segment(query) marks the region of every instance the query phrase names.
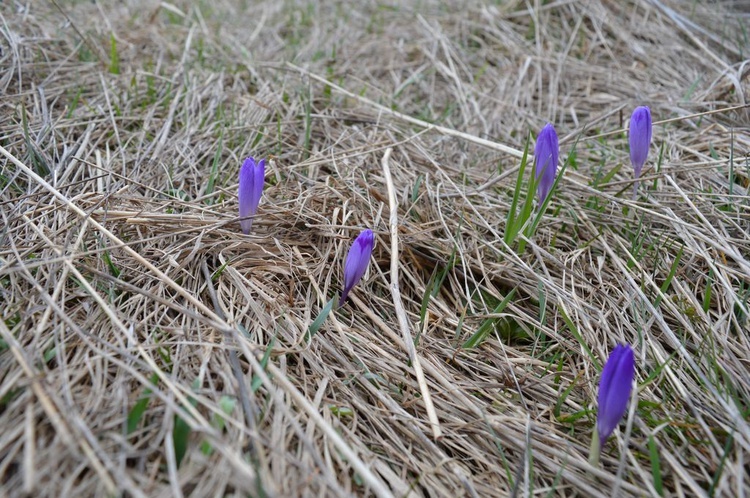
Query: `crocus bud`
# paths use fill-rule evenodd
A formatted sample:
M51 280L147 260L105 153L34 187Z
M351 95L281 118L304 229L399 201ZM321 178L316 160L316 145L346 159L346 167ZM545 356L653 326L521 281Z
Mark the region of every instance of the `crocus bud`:
M629 131L629 142L631 162L633 166L636 180L639 178L642 169L647 159L652 136L652 121L649 107L643 106L636 108L633 112L631 117Z
M537 192L540 204L544 202L550 191L554 183L558 164L559 152L559 144L557 135L552 124L548 123L544 127L539 134L536 142L534 155L535 163L535 177L537 181Z
M374 244L374 237L373 233L369 228L360 233L354 241L349 251L345 262L344 271L344 286L339 303L339 307L344 304L350 291L359 281L365 273L369 263Z
M264 185L265 160L256 161L253 157L248 157L242 164L239 175L239 187L238 191L239 211L239 217L244 218L240 221L242 232L249 235L253 221L252 217L256 214Z
M618 424L625 412L629 400L635 373L635 364L633 351L629 345L617 345L610 355L602 371L598 396L598 408L597 425L599 444L603 447L606 441Z

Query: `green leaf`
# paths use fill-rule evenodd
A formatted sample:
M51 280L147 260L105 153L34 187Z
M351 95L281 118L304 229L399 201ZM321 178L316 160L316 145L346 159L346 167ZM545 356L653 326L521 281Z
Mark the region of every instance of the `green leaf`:
M110 59L109 72L113 74L120 74L120 70L119 57L117 49L116 40L113 32L110 36Z
M260 366L265 370L269 360L271 352L275 343L276 335L274 335L269 345L268 345L260 362ZM262 384L262 380L260 376L254 375L251 382L251 390L254 394L260 388Z
M143 392L143 393L136 403L130 411L127 417L127 433L130 434L136 430L148 407L151 398L152 388L146 387ZM155 386L159 379L158 374L153 374L150 379L150 383Z
M468 349L473 348L481 344L489 335L494 329L494 325L499 319L495 317L490 317L483 322L477 330L463 345L463 349ZM514 295L517 289L513 289L497 306L493 312L493 314L500 314L510 302Z
M710 308L712 292L712 283L714 276L712 268L709 268L708 276L707 277L702 306L704 312L707 313Z
M567 398L573 390L577 385L576 380L567 387L559 397L553 410L554 415L562 422L563 417L567 423L572 416L575 419L580 418L577 414L561 416L561 412L562 406Z
M710 487L709 488L708 493L709 497L715 496L716 487L723 473L726 463L727 458L734 445L734 430L728 437L724 446L724 450L717 470L716 471Z
M654 487L659 496L663 496L663 485L658 448L652 435L650 435L648 439L648 444L653 480Z
M523 182L525 170L527 165L529 145L531 140L530 134L526 142L518 173L511 206L507 217L504 238L505 243L509 245L515 240L518 233L525 220L516 218L516 212Z
M585 340L582 337L579 330L572 321L567 315L561 307L559 311L568 328L577 340L586 353L599 371L601 371L602 365L593 354Z
M222 413L229 417L232 414L237 402L236 398L224 395L219 399L219 407ZM226 423L225 419L220 413L214 413L212 417L211 426L219 432L224 430ZM201 446L201 452L207 456L213 452L213 448L208 441L204 441Z
M102 258L103 258L112 275L116 278L120 277L121 272L112 261L110 256L109 251L104 251L102 254Z
M228 259L228 261L221 265L213 274L211 278L212 282L216 282L221 275L226 269L232 261Z
M189 437L191 430L190 426L179 416L175 416L173 431L173 444L177 468L179 468L188 448Z
M437 295L446 277L455 265L457 251L457 247L454 245L451 255L446 265L444 265L442 269L438 270L437 266L426 287L424 296L423 297L420 310L420 322L419 331L423 330L424 322L426 315L428 305L431 298ZM415 344L418 340L418 337L415 338ZM459 224L459 231L460 229L460 222Z
M214 156L212 164L212 168L207 182L205 194L206 196L210 196L214 191L216 180L218 174L219 164L223 148L223 141L224 129L222 128ZM208 199L208 203L212 203L212 199Z
M679 249L671 266L670 271L666 279L662 285L660 289L660 294L658 295L654 304L654 308L658 308L675 275L680 261L683 254L684 245Z
M191 430L190 425L182 418L178 415L175 415L174 420L173 435L173 445L175 453L176 464L178 469L187 452ZM189 404L194 407L197 406L197 400L191 396L188 399ZM195 390L200 386L199 379L196 379L193 384L193 389Z
M310 326L305 336L305 341L309 342L312 338L318 331L324 322L331 311L335 303L337 303L338 299L339 298L335 297L328 302L326 304L318 316Z
M349 407L343 407L334 405L330 405L329 408L332 414L338 417L353 417L353 410Z

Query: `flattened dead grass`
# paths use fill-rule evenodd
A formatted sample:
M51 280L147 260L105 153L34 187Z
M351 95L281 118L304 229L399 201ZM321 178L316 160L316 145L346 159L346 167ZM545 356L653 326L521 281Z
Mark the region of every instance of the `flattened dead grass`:
M614 496L740 496L748 490L750 379L750 235L747 30L749 18L741 2L702 4L651 0L532 3L412 2L404 6L369 2L161 2L92 3L56 1L13 5L0 14L0 312L0 481L8 495L47 496ZM568 167L543 221L523 252L502 238L526 138L549 121L556 126ZM613 345L627 342L637 351L638 401L605 449L599 469L587 465L599 371ZM346 306L331 316L308 344L303 336L325 303L340 291L342 265L350 241L365 226L377 233L372 266ZM242 236L236 216L237 171L243 157L270 157L264 196L251 236ZM631 201L632 177L623 127L636 104L653 110L655 142L637 201ZM490 333L476 348L463 345L480 329Z

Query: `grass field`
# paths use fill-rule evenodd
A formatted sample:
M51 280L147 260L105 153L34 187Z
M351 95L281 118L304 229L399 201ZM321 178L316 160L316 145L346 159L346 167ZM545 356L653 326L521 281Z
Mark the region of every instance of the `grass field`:
M746 1L609 0L360 2L297 0L140 1L0 0L0 496L500 497L563 496L750 497L750 108L750 3ZM595 466L588 463L602 365L618 343L635 350L636 380L629 408ZM560 176L545 211L530 208L534 138L548 121L560 136ZM369 270L346 304L309 328L343 284L343 263L353 239L366 227L376 234ZM245 157L268 158L264 193L249 236L240 231L237 196L239 166ZM654 141L635 199L627 136L629 114L640 104L651 107Z

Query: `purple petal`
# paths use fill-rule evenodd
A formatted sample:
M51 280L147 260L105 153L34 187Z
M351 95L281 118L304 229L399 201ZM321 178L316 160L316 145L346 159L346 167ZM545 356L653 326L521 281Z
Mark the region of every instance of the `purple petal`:
M640 176L641 171L647 159L652 137L652 122L650 110L647 106L636 107L631 116L629 131L629 142L631 162L633 166L636 179Z
M624 415L629 400L635 373L635 363L633 351L629 345L618 345L612 352L603 369L599 386L597 427L600 443L603 446Z
M253 171L254 175L251 193L250 208L250 214L255 215L263 192L265 172L265 159L263 159L257 162Z
M344 304L350 291L359 281L367 270L374 244L374 237L373 233L370 229L366 229L355 239L348 253L344 267L344 288L339 302L339 306Z
M256 163L254 158L248 157L240 168L239 179L238 199L239 203L239 214L241 218L250 217L256 214L264 186L265 160L262 160ZM241 220L241 226L243 233L248 234L252 226L252 218Z
M544 202L550 191L554 183L558 164L559 154L559 143L557 135L552 124L548 123L541 131L536 141L534 157L535 163L535 176L538 182L537 187L537 192L540 204Z

